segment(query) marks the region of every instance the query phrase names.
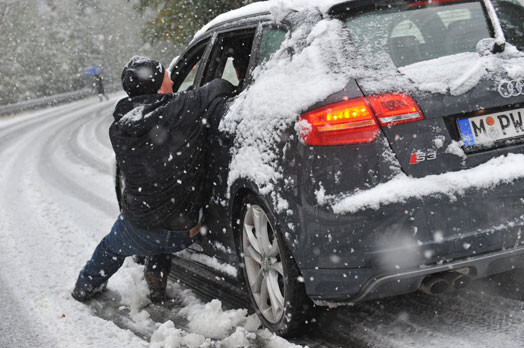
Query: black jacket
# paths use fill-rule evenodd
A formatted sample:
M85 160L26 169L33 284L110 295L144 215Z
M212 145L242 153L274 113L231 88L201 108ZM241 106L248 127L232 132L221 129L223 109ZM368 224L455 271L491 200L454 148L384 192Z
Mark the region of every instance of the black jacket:
M223 103L226 96L232 92L233 86L225 80L217 79L200 88L173 94L163 94L145 95L122 99L118 102L114 114L114 121L111 126L109 132L117 163L125 178L125 189L122 201L123 214L128 221L134 225L145 229L159 227L177 231L188 230L197 224L200 209L208 198L204 188L204 181L206 162L205 151L207 119L214 111L218 104Z

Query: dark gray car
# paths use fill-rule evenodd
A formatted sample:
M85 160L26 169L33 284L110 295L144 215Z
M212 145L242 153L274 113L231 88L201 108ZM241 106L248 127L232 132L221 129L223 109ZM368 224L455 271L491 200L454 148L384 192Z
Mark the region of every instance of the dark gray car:
M238 93L216 119L224 118L220 127L211 123L209 181L213 186L213 195L205 213L207 232L198 246L183 256L221 275L223 281L245 283L254 307L266 327L280 334L293 334L310 322L314 313L313 302L319 305L349 303L421 290L431 294L468 286L470 279L508 271L522 266L524 247L521 235L524 224L524 136L524 64L523 7L520 1L358 1L341 2L328 9L305 9L289 12L277 21L267 5L257 4L215 21L198 34L171 69L176 91L180 91L222 76L238 86ZM259 85L272 82L270 75L303 58L306 51L317 49L335 78L344 78L342 87L319 100L317 95L295 107L297 114L289 113L285 103L267 99ZM291 91L273 91L274 95L293 104L311 87L306 84ZM249 115L258 113L265 122L248 124Z

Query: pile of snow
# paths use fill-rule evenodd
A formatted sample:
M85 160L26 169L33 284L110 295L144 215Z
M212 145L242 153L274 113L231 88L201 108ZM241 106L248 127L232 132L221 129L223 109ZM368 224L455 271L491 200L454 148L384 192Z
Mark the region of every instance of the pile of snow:
M266 329L259 329L261 324L256 314L248 316L246 309L223 310L221 302L217 299L207 303L203 303L195 296L191 290L185 289L177 284L169 285L169 296L174 298L181 299L183 307L176 315L186 317L187 323L184 328L178 327L170 320L160 325L151 338L150 348L170 348L187 347L191 348L204 347L216 347L235 348L256 346L260 339L264 341L266 347L275 348L301 347L273 334Z
M261 329L261 324L256 314L248 315L247 309L239 309L223 310L221 301L216 299L206 303L201 301L192 291L176 283L168 283L167 294L171 300L182 303L173 313L176 319L170 320L163 323L157 323L151 317L147 308L151 303L147 296L149 292L143 273L143 266L138 265L129 258L120 270L110 279L109 286L111 290L116 290L121 296L121 305L129 308L129 315L136 330L144 332L153 332L150 342L150 348L174 348L221 347L230 348L251 347L263 341L266 347L275 348L293 347L300 348L301 346L295 345L280 337L273 334L266 329Z
M467 52L458 54L420 62L399 68L399 70L404 76L409 78L410 82L403 89L407 91L416 89L429 92L445 94L449 92L452 95L460 95L469 91L473 88L483 79L491 79L495 80L494 85L498 85L498 75L516 79L524 77L524 56L513 47L508 45L507 49L503 54L483 56L473 52Z
M477 53L469 52L458 54L420 62L399 68L400 71L414 82L419 90L434 92L445 94L449 91L453 95L459 95L466 92L476 85L487 73L487 57L481 57Z
M489 189L499 184L508 183L524 178L524 154L509 154L505 156L500 156L476 167L469 169L437 175L431 175L421 178L415 178L400 174L388 182L380 184L370 189L335 197L325 196L325 192L319 192L316 199L319 204L330 202L332 210L337 214L352 213L368 208L377 209L385 205L404 202L411 198L421 198L437 195L444 195L454 200L463 195L467 190L476 189Z
M145 280L143 272L144 267L136 264L129 258L128 258L121 269L111 278L110 288L117 290L121 297L121 304L129 307L130 312L130 316L134 322L139 327L150 327L152 324L149 313L143 308L151 303L148 298L149 292L149 288Z

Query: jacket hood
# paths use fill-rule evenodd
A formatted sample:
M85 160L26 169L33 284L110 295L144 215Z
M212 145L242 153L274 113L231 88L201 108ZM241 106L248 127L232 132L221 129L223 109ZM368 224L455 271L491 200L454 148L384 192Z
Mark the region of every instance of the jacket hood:
M139 136L149 131L154 125L158 123L158 118L162 115L166 105L174 96L170 94L151 94L132 97L127 97L120 100L117 104L113 113L115 126L121 129L121 131L132 136Z

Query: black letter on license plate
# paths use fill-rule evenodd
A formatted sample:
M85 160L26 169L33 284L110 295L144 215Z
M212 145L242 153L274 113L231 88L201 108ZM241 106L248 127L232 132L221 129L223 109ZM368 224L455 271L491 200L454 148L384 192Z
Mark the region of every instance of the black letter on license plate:
M481 135L482 133L486 134L486 128L485 130L484 120L481 119L479 125L480 123L479 127L472 119L471 122L475 136L478 137L480 132Z
M517 132L519 132L523 131L522 118L521 113L519 112L517 112L518 117L518 121L514 116L513 113L509 113L510 116L514 126Z
M496 117L498 118L501 128L501 129L504 135L506 134L505 129L509 127L510 125L510 120L508 116L504 115L500 115ZM504 120L505 122L502 121Z

